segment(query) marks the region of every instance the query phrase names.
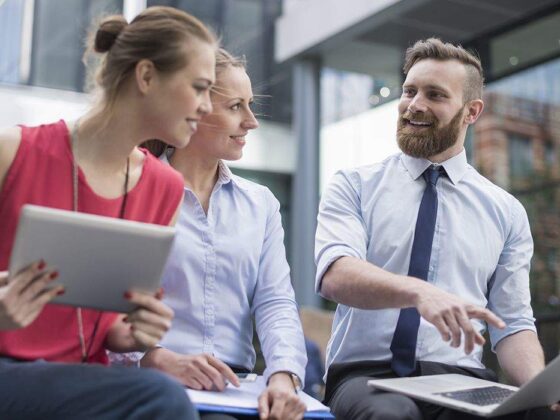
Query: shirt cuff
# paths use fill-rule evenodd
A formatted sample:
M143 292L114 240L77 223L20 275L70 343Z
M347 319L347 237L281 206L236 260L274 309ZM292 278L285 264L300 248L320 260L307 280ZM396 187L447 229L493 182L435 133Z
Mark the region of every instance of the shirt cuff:
M528 321L522 323L520 322L514 325L508 325L502 330L495 328L489 327L489 333L491 340L491 349L494 353L496 351L496 347L499 342L505 338L513 334L526 330L532 331L538 333L534 324Z
M110 365L115 366L135 367L139 367L140 361L144 354L143 352L118 353L107 351L107 354L109 359Z
M269 367L264 370L263 376L267 384L272 375L279 372L285 372L292 373L298 376L300 380L303 389L305 382L305 367L296 367L293 362L285 362L279 362L275 363Z
M330 249L323 254L320 258L317 264L316 280L315 285L316 293L320 294L322 279L324 275L329 268L334 262L340 258L345 257L354 257L360 259L364 259L356 253L347 247L343 246L338 246Z

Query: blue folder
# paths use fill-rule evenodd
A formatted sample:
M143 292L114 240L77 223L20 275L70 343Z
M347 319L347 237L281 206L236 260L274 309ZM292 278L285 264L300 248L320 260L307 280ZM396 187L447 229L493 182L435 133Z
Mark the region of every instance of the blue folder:
M257 409L226 406L221 406L205 404L194 404L198 411L203 412L223 413L234 414L238 414L250 416L255 416L256 419L258 419L258 411ZM326 411L309 411L304 414L304 419L336 419L330 412Z

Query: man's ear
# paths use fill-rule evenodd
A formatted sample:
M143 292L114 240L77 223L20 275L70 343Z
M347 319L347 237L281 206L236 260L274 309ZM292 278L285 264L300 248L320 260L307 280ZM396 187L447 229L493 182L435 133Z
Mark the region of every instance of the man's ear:
M467 112L465 116L465 123L470 125L475 123L481 114L484 108L484 102L480 99L476 99L468 102L466 105Z
M157 77L157 71L152 61L145 59L138 61L135 67L135 80L139 91L143 94L147 94L150 89L154 84Z

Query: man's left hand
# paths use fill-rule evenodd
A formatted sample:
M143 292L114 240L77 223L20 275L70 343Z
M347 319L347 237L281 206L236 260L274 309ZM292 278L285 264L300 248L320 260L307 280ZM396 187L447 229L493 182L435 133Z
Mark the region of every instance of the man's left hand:
M295 391L293 383L289 374L283 372L279 372L274 374L270 377L268 386L260 396L258 401L259 409L259 418L262 420L299 420L303 418L306 408L305 404L301 400Z

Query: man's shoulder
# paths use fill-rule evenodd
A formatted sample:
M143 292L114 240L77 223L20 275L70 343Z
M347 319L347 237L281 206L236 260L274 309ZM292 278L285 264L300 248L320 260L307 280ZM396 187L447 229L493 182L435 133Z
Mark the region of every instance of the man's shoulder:
M392 155L379 162L368 164L346 169L339 170L336 175L350 179L354 182L359 182L360 184L373 182L383 176L389 171L395 170L397 168L401 165L401 159L402 153L399 153Z
M511 210L511 206L520 207L518 206L524 207L522 205L516 197L502 187L496 184L481 174L473 167L469 165L468 172L471 184L483 194L489 201L499 205L502 205Z

